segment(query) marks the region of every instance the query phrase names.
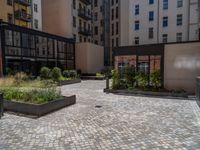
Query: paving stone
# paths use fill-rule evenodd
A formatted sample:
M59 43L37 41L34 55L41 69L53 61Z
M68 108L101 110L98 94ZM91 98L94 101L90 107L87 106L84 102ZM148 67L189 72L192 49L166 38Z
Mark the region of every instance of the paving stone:
M11 114L5 113L5 115L0 122L0 149L10 150L14 150L18 149L23 150L32 150L37 149L52 150L57 149L62 150L99 150L144 149L178 149L182 150L187 149L195 150L200 149L200 110L195 101L155 98L117 95L103 93L103 89L105 86L105 81L83 81L82 83L73 85L63 86L61 89L63 94L66 95L77 94L77 104L60 110L38 119L32 119ZM101 108L97 108L94 106L102 106Z

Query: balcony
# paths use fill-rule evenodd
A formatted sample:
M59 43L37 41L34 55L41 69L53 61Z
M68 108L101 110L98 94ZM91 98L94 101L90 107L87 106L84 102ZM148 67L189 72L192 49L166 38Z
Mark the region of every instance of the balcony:
M17 11L15 11L15 19L17 19L22 20L27 22L31 22L32 18L32 16L31 15L26 13L26 12L19 10Z
M79 9L78 12L79 17L80 17L86 20L91 20L92 18L92 17L91 13L90 13L83 9Z
M79 0L82 2L87 5L91 5L92 3L92 1L90 0Z
M19 4L27 6L31 6L31 1L29 0L14 0L15 3L19 3Z
M92 31L85 28L81 28L80 26L79 30L79 34L81 34L85 36L91 36L92 35Z

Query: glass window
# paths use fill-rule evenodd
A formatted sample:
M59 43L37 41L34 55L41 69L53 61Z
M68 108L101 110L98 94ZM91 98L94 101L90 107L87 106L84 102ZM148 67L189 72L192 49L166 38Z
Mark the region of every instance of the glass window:
M144 72L142 73L148 74L149 70L149 56L139 56L138 59L138 71L140 72Z
M13 42L15 43L13 43L15 47L20 47L21 43L19 42L21 42L20 37L20 32L13 31Z
M38 29L38 20L36 19L34 19L34 23L35 29Z
M135 15L139 15L139 5L135 5Z
M177 26L181 26L182 24L182 14L178 14L177 17Z
M7 4L11 6L13 5L13 4L12 0L7 0Z
M177 32L176 37L177 42L181 42L182 40L182 33L178 33Z
M149 4L152 5L150 4L154 4L154 0L149 0Z
M153 39L154 32L153 29L155 28L149 28L149 39Z
M13 15L9 13L8 14L8 23L11 23L12 25L13 21Z
M155 12L151 11L149 13L149 21L153 21L154 19L154 13Z
M135 21L135 30L139 30L140 26L139 21Z
M135 37L135 43L134 41L135 45L139 45L139 37Z
M34 4L34 12L38 12L38 5L36 4Z
M163 8L164 10L168 9L168 0L163 0Z
M167 27L168 25L168 17L163 17L163 27Z
M12 46L13 44L13 40L12 31L10 30L5 30L5 33L6 45Z
M73 8L76 9L76 0L73 0Z
M183 7L183 0L177 0L177 6L178 8Z
M163 34L162 36L163 40L163 43L167 43L168 41L168 35L167 34Z

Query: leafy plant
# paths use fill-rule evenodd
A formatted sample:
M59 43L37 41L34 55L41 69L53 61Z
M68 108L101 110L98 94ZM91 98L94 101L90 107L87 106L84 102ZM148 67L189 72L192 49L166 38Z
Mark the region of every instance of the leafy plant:
M135 75L135 80L136 80L139 87L143 89L145 89L147 87L148 83L148 75L143 72L138 72L136 76Z
M50 69L47 67L42 67L40 71L40 75L41 79L49 79L50 77Z
M70 76L72 78L77 78L77 74L76 70L69 70Z
M125 69L125 73L124 74L126 75L124 75L126 83L126 85L128 88L136 86L135 85L135 74L136 76L135 68L130 66L127 66Z
M119 74L118 70L114 69L113 71L112 69L112 89L118 89L120 84L118 83L120 83L119 78Z
M61 76L62 76L61 71L61 69L57 67L54 67L51 72L51 76L54 81L58 81Z
M70 77L70 73L69 70L64 70L63 73L63 77L68 78Z
M6 88L1 91L4 93L4 99L8 100L12 100L26 102L37 104L45 103L49 101L55 100L62 97L60 91L56 90L56 88L51 88L39 89L28 89L28 90L16 88Z
M106 75L104 76L108 77L112 76L112 68L110 67L105 67L105 68L101 70L101 74Z
M161 79L160 70L156 70L150 74L150 79L152 86L156 89L158 89L161 85Z

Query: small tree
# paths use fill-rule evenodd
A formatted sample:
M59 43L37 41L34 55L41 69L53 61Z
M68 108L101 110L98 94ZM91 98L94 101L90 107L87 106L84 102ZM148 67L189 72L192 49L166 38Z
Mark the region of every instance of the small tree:
M51 72L51 76L54 81L58 81L62 75L61 73L61 69L57 67L54 67Z
M50 69L47 67L42 67L40 71L40 75L41 79L49 79L50 77Z
M126 85L129 89L130 88L135 86L135 74L136 76L135 68L130 66L127 66L125 69L125 73L124 77L125 76Z

